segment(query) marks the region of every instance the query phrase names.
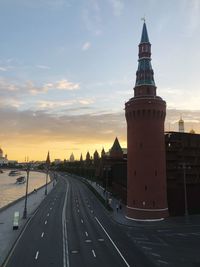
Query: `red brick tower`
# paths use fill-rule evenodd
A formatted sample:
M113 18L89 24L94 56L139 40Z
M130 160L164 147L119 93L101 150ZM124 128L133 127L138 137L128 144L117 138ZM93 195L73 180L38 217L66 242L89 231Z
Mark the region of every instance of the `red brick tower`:
M168 215L167 195L166 184L166 162L165 155L164 132L164 123L166 112L166 102L160 97L156 95L156 88L154 80L154 73L151 64L151 45L149 41L146 25L144 21L141 40L139 47L139 52L138 69L136 73L136 83L134 89L134 97L129 100L125 105L125 113L127 122L128 168L127 195L127 217L134 219L150 220L155 219L155 220L167 217Z

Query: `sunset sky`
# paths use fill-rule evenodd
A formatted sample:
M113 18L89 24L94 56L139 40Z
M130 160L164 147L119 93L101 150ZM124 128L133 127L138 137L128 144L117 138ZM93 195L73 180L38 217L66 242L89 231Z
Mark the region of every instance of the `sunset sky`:
M96 148L100 152L102 148L109 149L117 135L122 146L126 148L126 123L124 115L124 103L133 96L133 89L135 81L135 73L137 69L138 49L142 28L141 17L145 16L150 41L152 45L152 63L157 90L157 94L166 100L168 108L166 122L166 130L177 130L177 121L181 114L186 123L186 131L192 128L200 134L200 88L199 83L200 71L200 0L194 0L48 0L0 0L0 122L1 126L0 137L0 146L10 159L15 159L21 161L27 156L32 160L44 160L49 149L52 158L68 159L72 151L77 159L82 151L84 157L88 149L92 154Z

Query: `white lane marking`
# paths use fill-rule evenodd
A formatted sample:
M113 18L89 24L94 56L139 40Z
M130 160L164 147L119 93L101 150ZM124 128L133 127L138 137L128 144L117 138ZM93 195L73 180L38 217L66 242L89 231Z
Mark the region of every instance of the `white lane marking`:
M47 224L47 220L46 219L45 224Z
M95 211L91 210L91 214L92 213Z
M79 214L79 209L77 211Z
M88 234L85 230L85 234L88 238Z
M83 220L81 218L81 223L83 223Z
M43 239L44 233L44 232L42 232L41 236Z
M150 247L142 246L142 248L148 250L152 250L152 248Z
M93 250L92 249L93 256L96 257L95 251Z
M47 217L49 217L49 213L48 212Z
M66 191L64 203L62 213L62 218L63 234L63 267L69 267L69 254L68 243L67 236L66 219L66 206L68 194L69 185L67 181L67 191Z
M157 262L165 264L168 264L168 262L161 260L157 260Z
M93 242L92 241L88 239L84 241L86 242L87 243Z
M98 241L103 242L105 240L103 238L99 238Z
M114 242L109 235L103 226L100 222L96 216L95 218L96 220L103 230L113 245L119 254L120 256L123 260L126 265L126 266L130 267L130 266L123 256L119 249L118 248L115 244Z
M52 207L50 207L50 210L52 210Z
M151 253L151 255L158 257L162 257L158 254L156 253Z
M39 251L37 251L35 256L35 260L37 260L39 255Z

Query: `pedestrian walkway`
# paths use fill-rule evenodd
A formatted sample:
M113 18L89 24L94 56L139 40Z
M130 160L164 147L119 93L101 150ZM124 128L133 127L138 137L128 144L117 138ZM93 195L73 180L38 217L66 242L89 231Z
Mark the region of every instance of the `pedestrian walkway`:
M126 206L119 200L112 196L111 192L106 192L105 188L104 188L95 182L92 181L87 179L87 182L100 194L102 198L107 199L110 206L112 207L113 211L111 217L112 215L113 220L120 224L131 227L142 227L155 229L160 228L174 228L182 226L192 226L199 225L200 223L200 215L190 215L187 217L183 216L175 217L170 217L164 220L160 221L143 221L128 219L126 216Z
M38 207L41 202L45 199L45 186L44 186L39 189L29 194L27 201L27 219L23 219L23 215L25 200L26 199L22 198L18 201L16 201L1 209L0 210L0 266L2 264L16 240L23 228L28 219L32 216ZM19 213L19 229L17 230L13 230L13 224L14 214L17 210ZM52 190L54 182L50 182L48 185L47 189L48 193Z

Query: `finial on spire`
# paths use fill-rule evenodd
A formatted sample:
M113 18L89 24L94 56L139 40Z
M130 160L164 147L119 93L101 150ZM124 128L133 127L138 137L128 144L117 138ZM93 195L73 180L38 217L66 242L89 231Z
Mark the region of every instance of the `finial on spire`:
M142 22L143 20L145 24L146 21L145 14L144 17L141 18Z

